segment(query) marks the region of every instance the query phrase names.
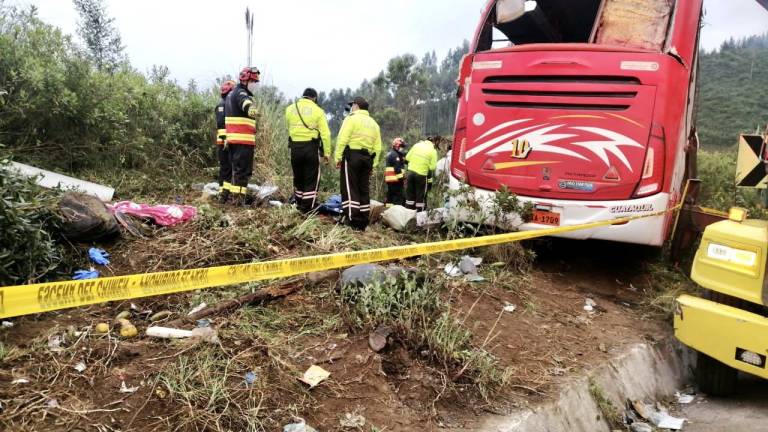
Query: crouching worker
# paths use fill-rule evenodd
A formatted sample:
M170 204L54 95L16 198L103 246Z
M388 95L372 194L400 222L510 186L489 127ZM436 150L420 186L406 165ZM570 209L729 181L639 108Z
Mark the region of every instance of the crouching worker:
M395 205L404 205L405 200L404 196L405 180L405 171L406 165L404 157L405 156L406 142L400 137L393 139L392 148L388 153L386 157L386 163L384 175L387 191L385 202L387 207Z
M427 193L432 178L436 169L437 161L437 153L434 143L428 140L424 140L417 143L409 150L405 158L408 164L407 173L405 197L405 207L409 209L420 211L426 210Z
M293 174L294 194L298 210L306 213L315 209L320 179L320 158L327 164L331 149L331 137L325 112L317 104L318 92L311 88L307 88L304 92L302 98L287 107L285 115L289 136L290 157Z
M351 104L350 114L345 118L337 138L335 153L336 166L340 169L340 176L343 216L343 220L355 229L365 230L369 222L370 212L370 178L373 168L378 165L382 145L379 126L368 112L369 104L363 97L355 97Z

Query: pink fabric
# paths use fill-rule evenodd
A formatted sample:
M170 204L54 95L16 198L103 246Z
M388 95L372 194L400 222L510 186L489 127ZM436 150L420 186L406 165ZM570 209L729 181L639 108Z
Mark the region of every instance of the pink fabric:
M195 207L180 205L158 205L152 206L144 204L139 204L129 201L122 201L114 204L110 209L113 213L123 213L138 217L153 219L158 225L165 226L171 226L186 222L192 219L196 216L197 211Z

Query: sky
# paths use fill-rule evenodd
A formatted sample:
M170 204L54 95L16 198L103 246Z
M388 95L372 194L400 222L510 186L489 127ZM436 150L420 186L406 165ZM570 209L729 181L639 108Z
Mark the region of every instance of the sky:
M393 56L411 52L419 56L434 50L439 60L451 49L472 38L486 0L307 0L280 1L254 0L183 1L179 0L106 0L109 14L114 17L131 63L141 71L148 71L154 65L168 65L172 77L182 84L194 78L200 86L207 86L225 74L235 75L246 62L246 39L243 12L248 5L255 15L253 63L262 71L262 81L277 86L289 97L297 96L307 85L328 92L333 88L357 88L362 80L376 76ZM768 13L753 0L705 0L706 14L701 45L710 51L730 37L738 38L768 31ZM77 16L70 0L11 0L10 4L37 5L41 19L75 35Z

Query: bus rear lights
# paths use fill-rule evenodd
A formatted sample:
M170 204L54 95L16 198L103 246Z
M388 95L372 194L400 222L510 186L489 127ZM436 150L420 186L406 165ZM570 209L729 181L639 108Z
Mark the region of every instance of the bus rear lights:
M736 360L761 368L764 368L766 363L766 356L750 351L740 348L736 348Z
M649 147L646 156L642 175L642 179L644 180L652 177L654 172L654 149Z
M460 142L459 152L459 156L458 161L462 164L466 164L466 138L464 137L463 136Z
M659 184L657 183L654 183L646 185L640 187L637 191L636 195L639 196L643 196L651 194L657 192L659 189Z

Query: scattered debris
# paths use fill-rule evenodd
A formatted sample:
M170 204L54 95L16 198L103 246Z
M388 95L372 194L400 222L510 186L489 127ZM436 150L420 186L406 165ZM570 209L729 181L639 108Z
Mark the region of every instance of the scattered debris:
M377 327L374 331L370 333L369 338L369 348L375 352L378 352L385 348L387 344L389 335L392 333L393 329L390 327L382 324Z
M72 280L82 280L95 279L99 277L100 273L92 267L90 270L79 270L75 271L73 275Z
M510 313L515 311L517 307L516 305L509 303L505 303L505 307L504 305L503 310L504 312L508 312Z
M149 319L150 322L156 322L167 318L171 316L173 312L166 310L155 313Z
M598 304L591 298L586 298L584 308L583 306L584 311L590 312L594 312L595 308Z
M88 254L91 261L96 264L105 266L110 264L110 259L109 261L110 254L104 250L99 248L92 247L88 249Z
M282 207L283 205L283 203L279 201L275 200L271 200L267 202L269 203L268 204L273 207Z
M338 216L342 214L342 200L341 195L336 194L330 196L325 202L318 207L318 213L333 216Z
M477 258L464 255L458 264L450 263L445 265L444 272L450 277L459 277L463 275L465 276L465 280L469 282L478 282L485 281L485 278L478 274L477 266L479 266L482 262L482 258Z
M109 239L119 235L120 231L118 223L103 202L98 198L80 193L68 192L63 195L58 204L58 213L60 217L60 232L62 236L72 242L89 242Z
M54 352L58 352L63 351L63 347L62 349L61 346L63 342L63 336L57 334L55 335L51 335L48 339L48 347L50 351Z
M420 228L430 228L439 227L448 218L449 212L447 209L443 208L434 209L416 213L416 226Z
M195 328L192 331L166 327L153 326L146 329L146 336L170 339L194 338L206 342L215 344L219 342L217 331L209 327Z
M111 208L111 211L116 214L128 214L137 217L151 219L158 225L165 226L172 226L189 221L197 215L197 209L191 206L177 205L157 205L153 206L144 204L138 204L131 201L123 201L115 203Z
M98 323L95 327L95 331L98 333L105 334L109 332L110 328L109 324L105 323L101 322L103 323Z
M127 319L131 317L131 311L123 311L119 313L118 313L113 321L118 322L121 320Z
M309 368L299 380L310 386L310 388L314 388L330 376L330 372L318 366L314 365Z
M187 315L190 316L199 312L206 308L208 306L205 302L201 303L197 306L193 308L189 311Z
M607 346L603 343L600 343L598 346L598 348L601 352L606 353L608 352Z
M246 386L250 386L254 384L257 378L257 376L255 372L251 371L246 373L244 378Z
M15 379L10 383L15 384L26 384L32 382L28 379L24 378L17 378L19 379Z
M126 381L121 381L121 386L119 390L119 393L127 393L131 394L136 392L139 388L138 386L134 387L128 387L125 382Z
M462 273L460 269L457 265L452 263L449 263L445 265L444 270L445 274L451 277L458 277L462 275Z
M12 328L14 325L14 323L10 321L5 321L5 320L0 323L0 328Z
M364 264L351 267L342 271L340 282L342 287L357 285L367 285L377 283L382 283L386 281L386 270L383 266L374 264Z
M631 432L653 432L653 428L648 424L643 422L634 422L629 426Z
M336 278L338 275L338 271L334 270L327 270L329 271L312 272L307 275L307 279L312 283L318 283Z
M46 406L49 408L59 408L60 406L57 399L53 398L55 399L50 399L46 402Z
M82 361L79 361L74 367L74 369L81 373L85 371L87 368L86 364Z
M129 338L137 336L138 332L136 327L132 323L126 319L119 320L120 326L120 334L122 337Z
M255 198L260 201L263 201L267 199L278 192L279 188L276 186L267 184L267 185L248 184L247 189L253 193Z
M283 432L317 432L317 430L306 424L304 419L298 419L299 421L298 423L288 424L283 427Z
M695 394L687 394L679 392L676 392L675 395L679 404L689 404L693 402L695 398Z
M386 210L382 214L382 221L388 226L397 231L404 231L412 229L416 226L416 219L417 211L407 209L403 206L395 205Z
M460 270L465 274L472 274L477 273L477 267L482 264L482 258L471 257L464 254L461 258L459 265Z
M634 412L627 412L625 416L629 418L633 418L635 413L643 419L648 421L658 428L664 429L681 430L684 424L685 419L670 416L666 409L659 404L649 404L639 400L635 401L630 401L627 405L629 410L633 408ZM633 425L640 422L632 422Z
M211 323L212 322L208 319L199 319L201 320L197 320L196 323L197 328L205 328L210 327Z
M365 426L366 422L366 418L363 416L358 414L346 413L344 417L340 421L340 426L343 428L361 428Z

